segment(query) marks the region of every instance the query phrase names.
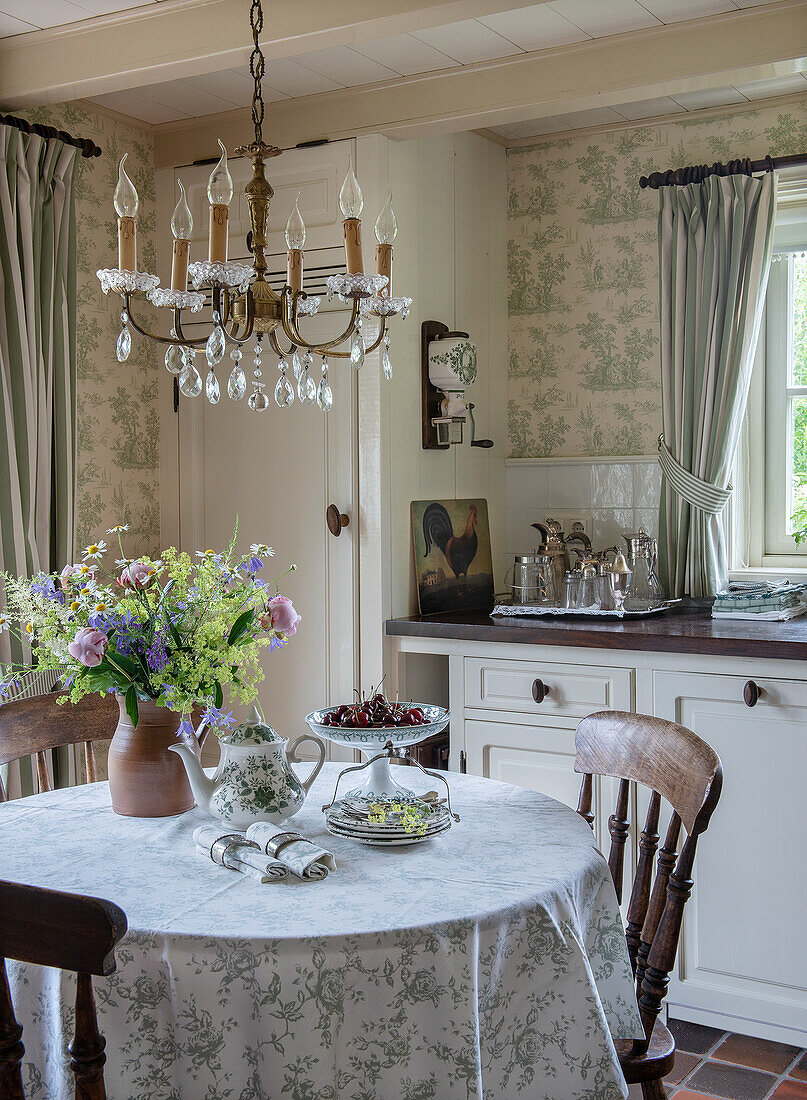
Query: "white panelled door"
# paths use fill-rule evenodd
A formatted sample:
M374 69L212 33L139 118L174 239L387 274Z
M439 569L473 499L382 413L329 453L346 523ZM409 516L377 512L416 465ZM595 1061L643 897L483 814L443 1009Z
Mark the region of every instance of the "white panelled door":
M252 542L268 542L277 552L263 570L267 579L295 562L298 569L282 580L281 587L303 618L297 634L286 648L264 657L266 677L260 696L268 721L282 734L293 738L307 730L303 716L317 706L351 698L358 673L357 617L358 521L356 496L356 375L348 360L331 360L329 378L334 394L334 408L326 415L315 404L279 410L272 397L277 377L277 359L265 345L262 366L270 407L260 414L247 408L247 396L235 403L226 396L227 380L233 365L228 353L215 369L223 397L215 407L203 398L181 399L176 423L178 432L177 525L180 547L189 551L226 546L238 516L240 551L246 551ZM338 191L348 165L348 142L317 149L292 151L269 163L269 174L275 193L270 212L269 275L285 271L285 247L282 231L298 190L308 231L306 289L317 293L326 274L343 266ZM207 212L206 185L210 167L206 165L177 171L188 193L195 224L192 258L206 256ZM231 213L230 257L244 258L248 215L241 193L252 169L249 160L230 160L236 195ZM322 315L308 319L303 331L323 340L335 337L345 327L346 312L329 306L323 297ZM336 538L327 531L324 513L331 502L350 517L352 523ZM252 377L254 341L249 341L241 362L249 381ZM196 364L203 378L208 370L203 348L197 352ZM316 356L311 375L318 383L321 360ZM195 335L199 326L187 323L185 333Z

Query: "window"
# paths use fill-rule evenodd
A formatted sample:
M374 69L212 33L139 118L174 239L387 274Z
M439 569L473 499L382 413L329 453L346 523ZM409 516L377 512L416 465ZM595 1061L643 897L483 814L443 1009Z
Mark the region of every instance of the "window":
M807 568L807 537L796 539L794 535L807 529L807 178L781 180L771 268L744 429L735 464L734 484L737 488L731 514L734 525L735 567Z

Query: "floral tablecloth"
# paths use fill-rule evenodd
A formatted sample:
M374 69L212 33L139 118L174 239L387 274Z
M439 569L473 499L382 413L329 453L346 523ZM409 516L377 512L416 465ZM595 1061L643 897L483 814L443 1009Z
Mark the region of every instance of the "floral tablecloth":
M110 978L94 980L100 1023L107 1040L109 1100L525 1100L605 1100L627 1096L612 1040L641 1033L623 932L609 871L587 825L575 812L540 794L477 777L451 774L452 799L463 820L446 833L420 846L379 850L325 833L320 807L330 799L339 765L324 768L293 825L334 851L339 869L322 882L285 881L262 886L197 855L191 833L202 817L198 810L169 820L119 818L112 812L105 783L63 790L0 805L2 878L113 899L127 913L130 929L117 951L118 969ZM72 1093L64 1050L72 1032L73 977L57 971L9 962L12 991L25 1042L24 1077L28 1098L66 1100Z

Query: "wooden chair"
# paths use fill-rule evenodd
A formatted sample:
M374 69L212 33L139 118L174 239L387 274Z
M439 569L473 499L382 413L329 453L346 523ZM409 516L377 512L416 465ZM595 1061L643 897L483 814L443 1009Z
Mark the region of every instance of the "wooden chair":
M91 975L107 976L115 970L114 948L127 929L126 916L119 907L108 901L0 880L0 1100L24 1100L21 1065L25 1047L22 1042L23 1029L16 1020L10 994L5 962L6 958L77 972L74 1037L69 1046L77 1100L105 1100L106 1095L103 1074L105 1040L98 1030Z
M93 741L112 738L120 711L113 696L87 695L76 704L58 704L58 694L50 693L10 701L0 706L0 766L31 755L36 755L39 792L52 790L45 757L45 751L63 746L84 743L84 754L87 782L96 782L96 768ZM6 792L0 778L0 802L6 801Z
M638 1002L646 1038L616 1043L626 1083L640 1083L645 1100L660 1100L667 1096L662 1080L674 1067L675 1041L659 1016L675 960L685 904L693 888L692 871L698 837L705 831L723 788L721 761L711 747L687 728L658 718L622 712L600 712L586 717L577 729L575 770L584 774L578 810L593 828L592 776L596 774L620 779L616 808L608 823L611 839L609 865L620 903L622 899L624 851L629 829L628 810L631 781L639 782L652 790L639 845L638 861L627 914L626 939L636 982ZM653 866L658 846L658 828L662 796L673 809L653 880ZM679 857L676 853L682 825L687 835Z

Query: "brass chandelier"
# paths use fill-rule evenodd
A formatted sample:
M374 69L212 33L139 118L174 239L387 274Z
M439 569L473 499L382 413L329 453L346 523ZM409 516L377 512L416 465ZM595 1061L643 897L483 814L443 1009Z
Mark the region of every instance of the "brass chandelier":
M245 344L254 339L252 390L247 403L253 411L263 411L270 405L263 376L264 341L277 356L279 374L274 387L274 399L279 408L289 408L297 397L301 404L315 403L326 413L334 404L328 377L328 358L349 358L355 368L362 367L366 354L383 346L381 358L384 377L392 378L388 319L398 314L407 317L413 299L390 296L392 246L398 231L390 194L376 221L376 273L364 273L361 242L362 192L351 160L339 197L343 220L346 272L327 278L328 298L336 296L352 308L345 331L328 341L308 340L301 331L301 318L317 314L321 299L303 291L305 228L298 195L286 225L287 279L279 295L268 284L266 256L269 210L274 190L265 175L265 162L284 151L263 141L264 104L261 90L266 63L259 44L264 21L260 0L252 0L250 15L253 43L249 69L255 83L252 100L253 143L235 148L235 154L252 159L252 177L245 188L251 227L246 241L252 264L228 261L228 214L234 190L225 147L220 140L221 156L209 178L207 192L210 208L208 260L189 262L193 220L180 179L180 197L170 221L173 239L171 287L162 288L156 275L137 270L136 222L139 199L125 168L127 153L121 160L113 201L118 218L118 267L97 271L104 293L117 292L122 298L121 327L116 349L118 361L127 361L132 348L132 332L165 346L165 367L178 378L179 392L190 398L204 393L211 404L218 404L222 391L215 371L229 348L232 364L226 388L230 399L241 400L249 387L241 361ZM132 294L142 292L155 306L173 311L170 336L148 332L132 315ZM205 338L189 338L183 330L183 310L195 315L205 307L208 289L212 298L211 330ZM197 349L204 347L207 370L204 385L195 361ZM321 356L319 381L313 377L314 355ZM364 329L372 327L378 331L366 337Z

